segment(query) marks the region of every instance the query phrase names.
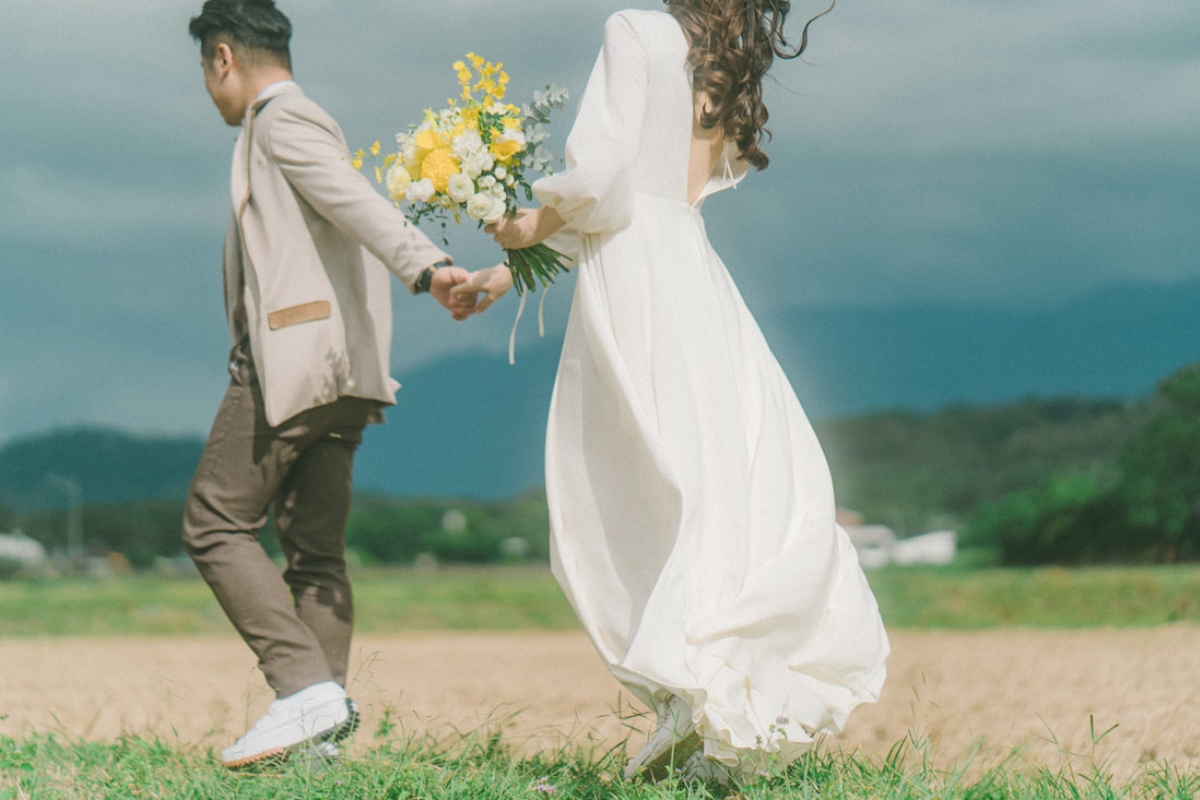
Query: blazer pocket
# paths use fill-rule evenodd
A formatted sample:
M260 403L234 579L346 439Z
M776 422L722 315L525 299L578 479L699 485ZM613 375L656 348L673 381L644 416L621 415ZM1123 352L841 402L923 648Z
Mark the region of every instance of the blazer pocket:
M268 323L270 330L274 331L286 327L306 322L330 318L331 314L331 303L325 299L306 303L275 311L268 314Z

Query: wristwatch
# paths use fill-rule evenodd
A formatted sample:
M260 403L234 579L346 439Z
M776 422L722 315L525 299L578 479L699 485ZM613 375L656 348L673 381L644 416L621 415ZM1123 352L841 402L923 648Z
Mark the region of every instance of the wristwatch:
M422 271L414 285L414 293L418 294L429 292L435 271L440 267L449 266L452 262L449 260L443 259Z

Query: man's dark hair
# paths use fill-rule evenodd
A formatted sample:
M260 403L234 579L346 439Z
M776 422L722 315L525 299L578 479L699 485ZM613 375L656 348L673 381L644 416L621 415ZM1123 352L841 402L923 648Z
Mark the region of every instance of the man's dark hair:
M274 0L206 0L200 14L190 20L189 34L200 43L202 55L208 62L214 57L217 45L223 42L240 51L239 56L249 64L270 63L291 69L289 44L293 28L287 17L275 7Z

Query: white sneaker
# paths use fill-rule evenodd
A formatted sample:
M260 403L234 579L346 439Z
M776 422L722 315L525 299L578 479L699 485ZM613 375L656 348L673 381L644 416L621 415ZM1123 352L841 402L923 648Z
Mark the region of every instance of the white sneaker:
M324 742L336 743L352 734L358 725L357 709L342 687L332 680L309 687L272 703L267 712L242 738L221 753L221 760L226 767L233 769L268 759L285 757L290 753Z
M305 747L296 751L291 758L302 762L315 769L323 768L336 761L340 758L341 752L338 746L330 741L323 741Z
M657 728L648 741L629 762L624 773L626 779L631 779L643 773L652 780L661 780L667 777L671 769L682 763L701 747L702 743L696 732L690 709L680 696L672 696L667 702L659 705L658 712Z
M337 759L340 755L340 750L338 746L330 741L322 741L310 747L306 748L303 752L316 759L325 760L330 760Z

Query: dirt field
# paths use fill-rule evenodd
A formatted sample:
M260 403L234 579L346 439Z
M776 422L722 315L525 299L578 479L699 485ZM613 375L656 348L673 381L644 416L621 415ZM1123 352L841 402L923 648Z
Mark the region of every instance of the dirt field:
M857 710L844 734L826 746L861 750L877 760L910 732L930 740L938 764L959 763L982 740L986 749L971 762L980 768L1024 745L1026 760L1057 769L1073 752L1072 767L1085 769L1093 757L1117 775L1126 776L1147 760L1164 760L1181 769L1200 764L1200 628L1184 625L1145 630L949 632L894 632L888 683L880 703ZM621 741L633 726L632 744L640 744L646 728L641 718L621 719L638 709L601 666L582 633L468 634L359 637L351 692L365 710L366 723L355 747L367 747L386 708L403 729L444 733L502 726L509 738L535 748L560 747L569 736L585 744L591 735L604 749ZM80 639L9 640L0 644L0 735L17 736L32 730L54 730L93 740L112 738L123 732L158 736L181 745L220 748L237 737L271 700L245 646L232 639ZM1092 746L1092 718L1096 735L1118 726Z

